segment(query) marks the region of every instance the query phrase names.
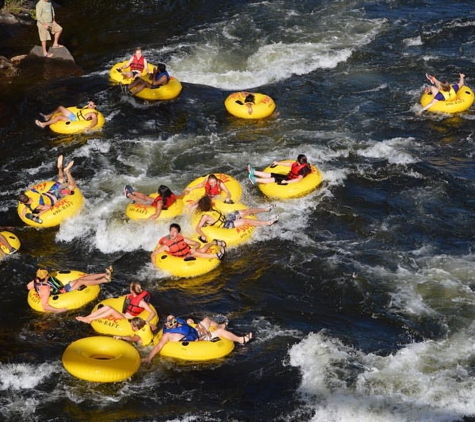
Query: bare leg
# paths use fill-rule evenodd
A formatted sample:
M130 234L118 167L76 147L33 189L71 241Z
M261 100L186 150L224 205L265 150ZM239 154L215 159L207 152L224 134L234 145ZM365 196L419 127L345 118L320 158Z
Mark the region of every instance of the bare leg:
M106 283L111 281L112 267L107 268L105 273L94 274L90 274L72 281L69 283L71 286L71 290L76 290L82 286L91 286Z
M58 44L59 38L62 32L63 31L61 31L54 33L54 37L53 48L64 47Z
M126 318L123 314L111 307L107 305L99 309L86 316L80 316L76 317L76 320L90 324L94 320L105 318L109 316L119 319Z
M245 224L248 224L255 227L266 226L270 226L274 224L278 221L278 217L277 216L268 221L264 221L251 219L243 218L235 221L234 223L236 228L241 226Z
M52 57L53 55L52 53L48 53L47 50L46 46L47 42L45 41L41 41L42 49L44 57Z
M149 205L153 203L154 199L153 199L147 195L140 192L134 192L128 194L128 198L134 201L137 201L147 205Z
M72 192L77 186L76 183L72 175L71 174L70 170L74 163L74 161L70 161L64 171L67 177L69 188Z
M13 248L10 245L5 237L1 234L0 235L0 245L4 246L11 254ZM0 248L0 256L4 256L5 254Z
M142 84L138 85L137 89L133 92L133 95L135 95L140 92L145 88L151 88L151 84L147 82L142 80Z
M239 213L241 217L242 218L246 217L250 215L254 215L259 213L268 212L274 208L274 206L269 206L265 208L251 208L244 210L239 210Z

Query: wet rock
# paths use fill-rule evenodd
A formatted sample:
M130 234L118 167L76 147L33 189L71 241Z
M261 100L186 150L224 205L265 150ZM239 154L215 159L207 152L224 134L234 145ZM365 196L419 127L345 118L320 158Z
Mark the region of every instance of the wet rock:
M13 24L17 24L20 22L19 19L12 14L11 13L7 13L1 12L0 15L0 24L7 24L11 25Z
M5 57L4 56L0 56L0 78L10 78L14 77L18 74L18 70L15 66L14 63Z
M74 58L66 47L54 48L50 47L48 52L54 55L49 58L45 58L45 60L57 60L57 59L70 61L74 62ZM43 58L43 54L41 46L36 46L29 52L29 56L33 56Z
M9 60L15 64L19 63L19 62L27 57L27 55L25 54L21 55L20 55L12 57L12 58Z

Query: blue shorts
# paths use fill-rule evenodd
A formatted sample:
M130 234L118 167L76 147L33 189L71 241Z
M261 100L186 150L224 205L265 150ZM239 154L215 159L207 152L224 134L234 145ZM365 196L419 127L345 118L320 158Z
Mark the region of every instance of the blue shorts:
M72 112L71 111L68 117L69 120L72 121L76 121L78 120L76 114Z
M224 228L228 229L233 228L235 228L235 220L242 218L239 211L236 211L226 215L226 219L224 223Z

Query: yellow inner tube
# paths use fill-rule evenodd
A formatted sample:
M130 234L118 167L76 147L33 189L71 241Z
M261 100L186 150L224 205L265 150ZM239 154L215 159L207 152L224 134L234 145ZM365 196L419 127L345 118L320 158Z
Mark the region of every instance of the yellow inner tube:
M322 175L318 168L311 164L311 173L298 182L284 185L280 185L276 183L258 184L259 189L269 198L290 199L304 196L315 190L321 183L322 179ZM270 166L266 167L263 171L269 173L288 174L290 170L290 167L279 165L274 167ZM283 160L285 162L292 163L296 160Z
M248 93L246 92L235 92L237 93L230 94L225 101L225 107L229 113L237 117L245 119L261 119L270 116L274 111L276 107L274 100L270 97L264 94L256 93L252 93L255 97L255 104L251 104L252 110L252 114L249 114L249 110L247 105L244 101Z
M131 327L129 320L125 318L119 319L112 317L108 317L103 319L98 319L91 322L92 329L101 334L124 336L133 336L134 332ZM94 312L100 308L107 305L122 313L123 308L126 297L125 295L117 298L109 298L102 301L93 308L92 312ZM149 305L155 312L155 316L149 323L156 325L159 319L156 310L153 305L149 304ZM146 321L149 316L149 312L146 309L137 316Z
M125 212L127 217L133 220L147 219L154 215L156 210L155 206L136 203L134 204L130 203L127 207ZM159 220L174 218L175 217L182 214L184 206L182 199L178 199L166 210L162 210L158 219ZM147 195L153 199L158 196L158 193L154 193L154 194Z
M0 234L4 236L10 246L16 249L20 249L21 243L18 237L14 234L8 231L0 231ZM2 245L1 246L1 250L5 255L9 255L10 253L7 249L7 248ZM0 259L2 257L1 253L0 255Z
M217 337L211 341L197 341L169 342L163 347L159 353L162 356L175 358L190 361L206 361L223 358L232 352L235 346L231 340ZM163 334L163 330L161 330L153 341L157 345ZM193 326L197 324L189 324ZM212 327L210 331L214 331Z
M139 369L141 360L138 351L130 344L124 341L118 340L109 337L95 336L81 339L70 344L63 353L62 360L65 369L72 375L80 379L93 382L101 382L105 383L122 381L130 377Z
M117 83L121 83L124 85L129 85L135 78L125 78L126 73L130 71L130 66L120 71L117 69L125 64L130 60L126 60L115 64L111 69L109 73L111 80ZM147 68L149 72L153 72L155 65L151 64L147 62L148 64ZM148 72L144 69L139 77L146 77Z
M247 223L239 227L233 228L228 228L213 226L210 225L202 227L202 231L206 236L208 241L215 239L224 240L228 247L236 246L244 243L250 239L255 229L255 227ZM234 204L226 204L219 202L213 200L213 206L224 215L235 211L247 209L248 207L241 202L237 202ZM218 217L215 212L211 211L212 212L201 213L193 212L191 221L194 228L198 225L203 214L209 215L216 219ZM248 219L255 219L257 218L251 215L244 218Z
M87 286L79 290L75 290L65 293L61 293L49 296L49 305L56 308L66 308L69 310L77 309L87 304L98 297L100 290L99 284L92 286ZM63 286L74 280L86 275L86 273L78 271L73 270L69 271L60 271L52 272L51 276L60 281ZM33 289L28 292L28 303L33 310L40 312L45 312L42 306L40 298L36 291Z
M462 86L457 93L456 97L452 100L446 101L438 101L427 110L431 112L450 113L455 113L464 111L468 109L473 104L474 100L474 94L472 90L467 86ZM423 107L427 106L434 98L434 97L430 91L423 94L420 102Z
M88 128L91 123L89 120L85 120L81 118L81 119L72 121L68 120L61 120L49 126L52 131L61 134L74 134L81 133ZM97 124L91 130L96 130L102 128L105 123L105 119L103 114L96 110L95 111L97 115ZM92 111L84 110L82 108L74 107L68 107L66 108L77 116L80 111L84 114ZM58 113L51 117L53 118L58 115L62 113Z
M235 202L240 200L242 195L242 188L240 183L236 179L231 176L227 174L221 173L212 173L221 181L222 181L231 194L231 199ZM206 194L204 186L203 188L195 189L188 194L184 196L183 200L185 204L189 204L197 201ZM191 188L203 182L210 175L206 175L197 178L191 182L187 185L186 189ZM220 197L214 197L213 201L219 202L219 200L223 201L226 197L226 193L222 191L220 194Z
M166 84L155 89L145 88L135 96L142 99L151 100L170 100L178 97L182 90L182 86L179 80L173 77L170 77L170 81ZM150 82L151 78L148 76L148 81ZM143 79L147 80L147 78Z
M72 217L80 211L83 203L83 197L81 191L77 188L76 188L73 195L67 195L56 202L52 208L39 216L43 223L38 223L25 217L23 213L25 209L25 214L32 212L23 203L19 203L17 211L22 221L31 226L40 228L53 227L58 225L66 219ZM34 186L25 192L27 196L33 199L35 207L39 203L39 199L42 193L48 192L48 191L55 182L51 181L44 181Z
M217 258L202 258L198 257L194 260L186 261L181 257L176 257L164 252L157 255L155 262L156 267L165 272L166 272L175 277L186 278L199 276L207 273L217 268L220 264L220 260ZM210 253L214 253L218 252L218 247L214 245L207 251Z

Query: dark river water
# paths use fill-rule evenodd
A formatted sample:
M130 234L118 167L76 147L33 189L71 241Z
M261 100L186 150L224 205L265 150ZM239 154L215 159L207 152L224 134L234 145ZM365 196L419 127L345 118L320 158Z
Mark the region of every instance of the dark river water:
M55 8L64 32L61 40L73 54L83 76L57 77L53 66L36 62L0 93L0 226L11 226L22 242L21 252L0 261L4 291L0 313L0 420L17 421L438 421L470 420L475 414L475 345L474 180L475 114L473 109L456 116L428 114L416 116L427 72L455 82L463 71L471 88L475 61L475 5L473 1L413 0L360 1L338 0L308 1L66 1ZM113 264L114 282L103 287L99 299L126 293L129 282L139 280L150 292L161 319L170 312L184 317L220 313L230 317L230 329L240 335L253 330L256 340L218 362L186 364L158 357L127 381L113 384L96 384L78 380L63 370L62 353L73 340L93 335L93 329L73 318L90 311L93 305L60 315L38 314L28 307L26 285L39 266L97 272ZM256 231L251 243L231 250L217 271L192 279L171 279L150 264L149 255L159 238L167 232L168 222L129 222L124 215L127 202L121 191L126 183L148 192L164 183L179 193L192 179L212 171L229 173L243 183L243 202L255 206L269 202L247 179L246 163L262 168L276 159L293 158L302 152L323 171L324 185L306 198L276 202L279 224ZM16 212L16 196L27 187L55 175L55 159L60 154L75 161L73 173L86 199L83 211L57 228L39 231L23 225ZM169 72L184 84L181 96L170 102L150 103L126 96L108 81L108 70L117 62L127 59L136 46L140 46L151 63L166 62ZM40 112L49 112L58 105L82 105L92 97L107 119L102 133L62 137L33 125ZM245 89L266 93L276 101L278 113L263 121L243 121L228 115L222 103L231 92ZM1 53L9 56L27 52L38 40L35 25L18 30L2 28ZM193 232L188 216L177 218L187 235Z

